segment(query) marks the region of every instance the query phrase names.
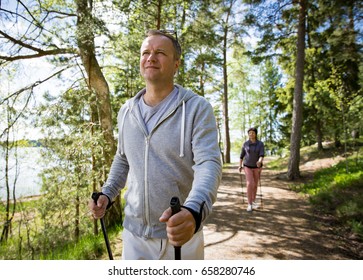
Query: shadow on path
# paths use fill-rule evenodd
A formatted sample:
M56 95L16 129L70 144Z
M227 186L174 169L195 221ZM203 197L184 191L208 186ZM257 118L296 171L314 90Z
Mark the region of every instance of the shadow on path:
M350 259L350 253L346 251L329 229L323 226L311 212L310 206L304 198L288 188L288 182L276 179L276 174L264 168L261 179L263 206L251 213L246 211L246 198L242 197L241 177L237 171L237 166L224 167L222 180L213 212L206 222L205 227L205 259L277 259L281 260L308 259L312 260L317 259L327 260L340 259ZM243 173L243 191L246 191Z

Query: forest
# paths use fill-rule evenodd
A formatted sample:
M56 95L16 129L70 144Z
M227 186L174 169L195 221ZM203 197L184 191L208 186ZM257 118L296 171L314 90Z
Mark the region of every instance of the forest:
M148 29L172 30L182 47L181 65L174 81L206 98L213 106L218 125L220 152L224 164L232 163L247 135L247 129L255 125L259 131L259 138L265 143L267 155L276 158L288 156L286 177L293 183L301 177L299 167L302 148L315 145L317 151L324 151L324 143L331 143L348 157L354 145L362 144L363 122L363 66L362 59L363 27L363 2L356 0L195 0L1 0L0 5L0 188L6 195L0 198L0 259L52 259L58 250L89 244L89 250L82 254L62 258L95 259L100 249L98 223L89 218L87 205L92 191L99 190L105 181L117 146L117 112L123 104L145 86L139 72L140 45ZM41 147L43 168L41 175L41 195L26 199L19 199L14 195L18 178L9 176L11 169L16 170L19 163L16 152L23 146ZM119 228L122 218L122 200L120 195L107 215L107 226ZM363 172L358 170L358 181L363 182ZM363 229L362 220L354 224ZM362 161L359 147L357 157Z

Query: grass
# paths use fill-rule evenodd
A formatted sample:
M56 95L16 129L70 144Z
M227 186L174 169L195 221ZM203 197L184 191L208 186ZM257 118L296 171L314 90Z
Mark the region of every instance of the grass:
M103 254L107 251L104 238L101 231L98 236L90 235L83 236L78 242L71 242L62 246L57 248L53 251L41 256L40 259L49 260L96 260L101 258ZM109 239L113 239L123 229L120 227L114 227L107 230Z
M67 220L67 216L62 223L55 217L46 220L47 226L45 226L40 211L42 207L41 201L44 197L40 196L35 198L19 200L17 201L16 215L12 222L11 232L7 241L0 243L0 259L13 260L31 259L40 260L90 260L103 259L107 252L104 238L99 225L99 233L96 237L92 231L93 225L93 221L86 216L88 208L83 205L87 210L81 209L82 215L80 228L82 232L78 240L75 239L74 230L71 220ZM107 227L107 232L111 243L115 240L122 230L122 226ZM4 205L0 205L0 218L5 214L5 210Z
M308 196L310 202L318 213L328 215L334 219L336 224L345 229L349 234L354 236L363 243L363 168L362 143L360 143L358 149L355 147L349 149L350 156L344 159L334 166L318 170L311 181L307 183L294 183L290 186L293 190L304 194ZM317 159L330 158L341 156L345 153L342 148L326 147L323 151L319 151L313 146L301 148L301 164ZM286 171L289 157L274 159L268 163L269 169L280 171Z
M345 161L342 161L335 166L317 171L314 176L313 182L301 185L299 191L309 195L310 201L319 212L333 216L339 224L343 226L358 237L363 242L363 157L356 158L354 155ZM348 172L345 170L348 166Z
M90 219L84 219L83 224L81 227L84 231L79 239L75 240L73 233L65 223L66 228L60 226L59 221L54 220L54 224L44 227L39 211L41 196L35 198L19 200L17 205L15 218L12 222L11 232L7 241L0 243L0 259L15 260L27 259L56 260L85 260L100 259L106 251L105 242L100 228L97 237L92 232L92 228L93 224ZM121 228L116 227L107 229L110 238L114 237L120 232ZM0 217L6 214L4 207L0 207Z
M17 236L13 236L13 238L9 238L5 244L0 244L0 259L13 260L19 260L24 259L28 260L32 259L39 260L100 260L107 252L105 241L101 229L99 229L99 234L96 236L91 233L82 235L82 236L78 241L62 236L55 237L51 243L49 240L44 240L44 236L40 235L35 235L30 238L32 243L31 250L23 237L19 239ZM111 242L123 229L119 226L115 226L107 229L108 236Z
M87 260L98 259L103 253L103 243L102 245L103 240L101 235L96 236L92 235L88 235L81 238L78 242L74 242L58 247L54 250L44 255L41 255L39 259L44 260L84 260L89 259Z

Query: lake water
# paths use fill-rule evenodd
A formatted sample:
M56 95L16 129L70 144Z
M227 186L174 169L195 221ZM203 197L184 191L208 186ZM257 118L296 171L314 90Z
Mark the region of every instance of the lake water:
M15 190L16 198L27 196L36 195L40 193L41 185L41 180L38 175L43 170L41 158L41 148L37 147L30 147L28 148L18 148L18 162L17 173L16 170L16 162L14 156L14 152L11 152L9 160L10 165L9 166L10 170L9 174L10 190L12 195L13 190L14 180L18 173L17 183L16 181ZM5 178L5 159L4 150L0 149L0 200L6 199Z
M42 166L41 155L41 148L37 147L31 147L27 148L18 148L18 176L16 184L15 189L16 198L20 198L26 196L38 195L40 193L41 185L41 180L38 175L45 168ZM6 199L5 178L5 160L4 151L0 149L0 200ZM12 197L13 185L14 179L16 174L14 153L12 151L10 158L10 185L11 189L10 190ZM231 162L239 162L239 155L232 152L231 155Z

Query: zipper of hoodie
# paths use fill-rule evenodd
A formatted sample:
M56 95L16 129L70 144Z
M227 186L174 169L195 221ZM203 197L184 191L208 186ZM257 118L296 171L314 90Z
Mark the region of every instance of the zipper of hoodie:
M144 127L140 122L138 118L133 114L131 114L132 116L138 124L140 128L143 132L145 136L145 146L144 167L144 198L143 196L144 204L144 222L146 226L145 230L144 231L144 237L147 238L149 237L151 231L150 222L150 214L148 194L149 190L148 181L147 179L148 175L148 163L147 165L148 159L149 148L150 138L151 134L148 135L144 128Z
M145 237L148 238L151 232L150 221L150 208L148 196L149 192L148 179L148 158L149 148L150 138L150 134L146 136L145 141L145 156L144 160L145 160L144 164L145 168L144 177L145 186L144 193L145 213L145 222L146 226L145 233Z
M160 120L145 138L145 156L144 161L145 170L144 175L145 187L144 192L145 214L145 221L146 227L144 235L147 239L149 237L151 233L150 218L150 208L148 196L149 191L148 180L148 159L149 149L150 139L154 131L158 126L172 115L177 109L180 105L180 103L172 110L161 120Z
M145 138L145 151L144 164L145 168L144 175L145 188L144 189L144 195L145 215L145 222L146 226L144 234L145 238L147 238L150 236L151 232L150 212L150 208L148 196L149 192L148 177L148 159L149 151L150 139L155 129L176 110L177 107L173 110L155 126Z

